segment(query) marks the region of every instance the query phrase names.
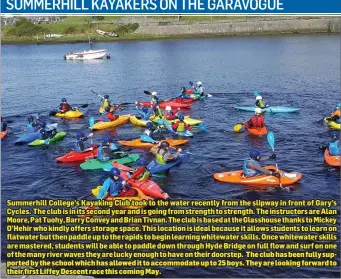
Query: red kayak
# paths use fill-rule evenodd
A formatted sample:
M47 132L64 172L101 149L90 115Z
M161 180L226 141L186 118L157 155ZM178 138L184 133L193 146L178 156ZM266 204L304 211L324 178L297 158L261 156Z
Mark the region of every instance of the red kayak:
M193 98L184 99L186 98L182 99L181 97L177 98L176 98L171 101L173 102L185 104L191 104L196 101L198 100L196 99L191 99Z
M88 147L92 147L94 149L91 151L83 152L79 152L73 151L61 157L56 158L56 161L61 163L72 162L85 161L90 158L95 158L97 157L98 145L92 145Z
M164 199L168 199L169 198L168 194L163 191L155 182L150 179L143 181L133 180L129 179L128 174L129 172L134 171L134 169L118 163L113 163L113 166L119 169L120 169L122 179L129 182L130 185L134 188L140 189L144 194L154 198Z
M164 101L159 103L159 106L161 109L165 109L167 105L168 106L171 106L173 110L175 108L186 109L190 108L192 106L191 102L190 104L186 103L179 103L172 101ZM151 102L138 102L137 105L148 107L152 106L151 105Z

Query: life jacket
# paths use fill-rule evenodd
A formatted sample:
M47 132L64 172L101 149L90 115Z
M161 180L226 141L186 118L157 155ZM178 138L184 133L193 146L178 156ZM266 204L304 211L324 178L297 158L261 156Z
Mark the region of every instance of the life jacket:
M159 100L158 97L154 96L153 95L151 102L153 105L158 105L159 104Z
M172 113L174 112L168 112L170 113L165 113L164 117L168 120L175 120L176 118L175 114Z
M109 149L109 147L107 146L103 146L101 145L98 150L97 155L97 159L102 162L106 162L110 160L111 159L110 157L105 155L102 151L105 149Z
M180 122L179 121L178 126L176 130L178 132L182 132L186 130L186 127L184 122Z
M84 151L85 148L84 143L82 140L77 140L77 141L75 145L75 150L78 152L80 152Z
M340 110L337 109L337 110L333 112L330 116L331 118L335 116L336 116L340 117L341 115Z
M243 167L243 171L244 175L248 177L252 177L258 175L259 172L255 169L251 169L247 167L249 161L250 162L255 161L251 159L246 159L244 162Z
M108 191L111 196L116 196L121 192L123 187L122 183L123 181L121 177L120 177L116 180L109 178L110 180L110 184L109 189Z
M252 128L253 127L263 127L264 125L264 118L263 116L259 116L255 115L251 117Z
M28 133L33 133L37 130L31 125L34 123L31 123L27 125L27 129Z
M330 155L333 156L341 155L340 154L340 149L338 145L339 144L339 140L338 140L334 142L331 142L329 145L329 146L328 150Z
M198 87L195 93L198 94L203 95L205 90L204 89L201 85L200 87Z
M262 109L265 108L265 105L262 100L257 100L255 104L255 106Z
M161 165L165 165L167 163L164 159L164 156L163 155L159 153L161 149L159 149L156 154L156 162Z
M104 99L103 104L104 109L106 107L111 107L110 102L108 99Z
M107 112L103 112L101 115L101 118L103 122L110 122L111 120L106 116Z
M60 107L61 111L64 111L65 112L71 109L70 105L66 103L65 105L65 103L61 103Z

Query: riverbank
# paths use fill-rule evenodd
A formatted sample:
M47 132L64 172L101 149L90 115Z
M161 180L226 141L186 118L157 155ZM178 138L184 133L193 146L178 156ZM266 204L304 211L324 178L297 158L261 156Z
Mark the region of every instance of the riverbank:
M51 44L88 42L89 36L94 41L100 42L131 41L149 40L174 39L204 37L231 36L270 35L293 34L328 33L339 33L341 29L341 21L339 17L231 17L222 19L206 20L188 20L180 21L173 18L156 18L127 17L107 22L95 22L87 25L78 23L56 24L49 26L43 28L52 32L58 32L64 36L60 38L46 39L42 36L13 36L7 35L11 32L3 32L1 44ZM96 32L97 29L118 33L120 37L103 37Z

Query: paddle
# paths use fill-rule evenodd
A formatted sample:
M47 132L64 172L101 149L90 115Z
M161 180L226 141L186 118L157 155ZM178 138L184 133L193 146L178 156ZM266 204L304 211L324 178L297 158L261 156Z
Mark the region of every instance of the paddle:
M94 117L90 117L89 120L89 129L93 130L92 129L93 125L94 127L95 121Z
M259 96L260 96L258 92L259 91L254 90L256 91L253 91L253 93L256 97Z
M199 124L201 125L193 126L192 125L192 129L198 129L200 131L206 131L208 129L207 125L203 124Z
M95 91L92 90L90 91L101 98L105 98L104 97L95 92Z

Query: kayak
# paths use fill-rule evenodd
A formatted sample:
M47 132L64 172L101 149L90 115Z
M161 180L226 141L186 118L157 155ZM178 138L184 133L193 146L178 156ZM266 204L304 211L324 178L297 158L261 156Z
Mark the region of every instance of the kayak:
M172 102L186 104L191 104L197 100L198 99L188 98L183 98L180 97L176 98L172 99L174 100L169 100L169 102Z
M62 139L66 136L66 132L58 132L54 137L50 138L48 143L46 143L46 140L38 139L37 139L27 145L32 146L49 145L47 144L52 143Z
M262 112L275 113L288 113L300 111L299 110L298 108L283 107L279 106L273 106L275 107L270 107L262 109ZM234 107L238 110L248 111L253 112L255 111L255 107L253 106L246 107L242 107L236 106L238 107Z
M149 149L155 146L158 143L153 143L143 142L140 138L130 141L118 141L118 143L122 145L134 147L144 149ZM168 138L164 139L166 140L161 140L161 142L164 141L168 142L170 145L171 146L176 146L184 144L188 142L190 140L176 140Z
M140 156L137 154L131 154L125 155L125 153L121 151L113 153L116 154L118 154L118 158L106 162L102 162L96 159L91 159L85 162L80 165L81 169L86 170L94 170L103 169L104 166L111 164L114 162L117 162L124 165L129 164L131 164L135 162L139 159ZM119 157L119 153L122 156L124 157Z
M194 100L203 100L209 98L207 97L212 97L212 95L210 94L206 94L202 96L199 95L201 94L194 94L196 93L190 95L190 97Z
M59 162L63 163L70 162L84 161L88 159L95 158L97 157L98 145L92 145L88 147L90 148L91 146L93 149L92 151L80 152L73 151L68 153L61 157L56 158L56 161Z
M340 128L341 124L337 123L338 122L330 121L326 120L326 118L324 119L325 123L327 123L330 128L340 130Z
M187 155L188 154L186 151L182 151L177 159L171 162L164 165L158 164L156 161L156 160L151 161L147 166L147 170L148 168L151 174L163 172L168 170L175 166L179 165Z
M72 111L68 111L64 113L56 113L55 116L65 118L79 118L84 116L84 113L83 113L78 110L70 110Z
M191 126L193 126L201 124L203 121L199 119L193 119L188 116L185 116L184 121L187 124ZM172 123L179 122L179 119L174 119L176 120L164 120L164 121L166 125L169 125L169 123L174 124ZM155 117L155 118L150 121L152 121L158 124L161 124L157 122L161 119L159 117Z
M146 127L146 123L149 121L137 118L134 114L134 116L130 116L130 118L129 119L132 124L137 126Z
M214 173L214 179L219 180L217 181L235 184L255 185L270 186L280 186L280 181L282 185L290 185L295 183L302 178L302 174L298 172L290 172L278 171L282 174L280 179L274 176L268 175L260 175L252 177L244 177L243 170L236 171L227 172L219 173ZM266 166L265 169L276 171L276 167L272 166Z
M167 126L168 131L174 134L181 136L188 137L192 137L194 134L190 131L186 130L182 132L176 132L172 129L171 125L167 125L166 128Z
M8 129L4 130L6 131L1 131L0 134L0 139L4 138L7 134L8 133Z
M37 132L29 133L27 134L22 136L15 141L15 144L29 143L37 139L39 139L41 138L41 134L40 131L35 131ZM57 128L58 123L53 123L55 124L50 124L46 125L46 130L51 130Z
M326 149L324 155L325 162L330 166L339 167L340 167L340 157L341 157L340 155L336 156L329 155L331 154L329 153L328 149Z
M167 105L172 107L172 109L178 108L183 109L187 109L191 107L192 105L193 104L178 103L171 101L163 101L165 102L161 102L157 105L162 109L165 109ZM148 107L152 106L151 105L151 102L138 102L137 105Z
M247 120L244 124L244 126L247 131L251 134L256 136L260 136L268 134L267 133L267 131L266 126L265 126L261 128L248 128L245 124L246 122L247 124Z
M112 196L107 197L106 200L121 200L123 201L125 200L134 201L150 200L154 199L146 195L139 189L136 188L132 188L128 190L123 190L119 195L114 197ZM140 205L142 206L134 205L136 206L131 205L129 206L118 206L121 208L131 209L135 209L144 208L145 206ZM97 197L99 190L103 187L100 185L95 188L91 191L94 196Z
M128 182L134 188L140 189L145 195L155 198L163 199L167 199L169 198L168 194L163 191L153 180L149 179L148 179L144 181L133 180L129 179L129 172L134 171L134 169L125 166L117 163L113 163L113 167L120 169L121 173L121 178Z
M107 122L105 122L101 121L94 124L90 129L95 130L99 130L103 129L112 128L123 124L129 121L130 115L120 115L118 119L113 121Z

